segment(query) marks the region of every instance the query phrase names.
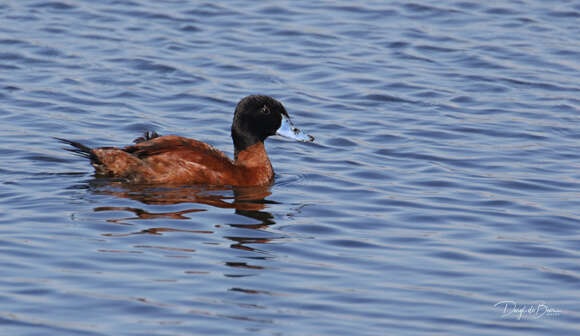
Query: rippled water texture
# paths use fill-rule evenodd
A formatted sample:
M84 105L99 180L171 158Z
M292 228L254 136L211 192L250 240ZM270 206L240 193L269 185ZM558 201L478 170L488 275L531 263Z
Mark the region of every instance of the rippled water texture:
M574 1L388 1L348 2L284 1L268 3L249 1L40 1L1 1L0 8L0 327L3 335L452 335L574 335L580 328L580 5ZM91 146L126 145L146 130L193 137L233 154L229 130L236 101L252 93L270 94L283 102L297 125L317 137L315 143L298 143L271 137L266 144L278 177L272 187L239 189L195 186L131 186L94 177L89 163L64 151L53 136L77 140Z

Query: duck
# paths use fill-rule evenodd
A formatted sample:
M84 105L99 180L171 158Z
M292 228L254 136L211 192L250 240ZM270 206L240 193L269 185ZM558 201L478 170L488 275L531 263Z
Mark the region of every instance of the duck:
M250 95L240 100L235 109L231 129L231 135L234 147L234 160L230 159L226 154L206 143L193 139L175 135L160 136L155 132L147 132L141 137L134 140L134 144L123 147L107 147L91 148L78 142L56 137L54 138L70 147L63 148L89 160L95 171L95 175L118 179L126 183L139 184L199 184L225 186L258 186L272 184L274 177L274 170L267 154L264 142L269 136L278 135L302 142L312 142L315 138L296 128L282 103L272 97L264 95Z

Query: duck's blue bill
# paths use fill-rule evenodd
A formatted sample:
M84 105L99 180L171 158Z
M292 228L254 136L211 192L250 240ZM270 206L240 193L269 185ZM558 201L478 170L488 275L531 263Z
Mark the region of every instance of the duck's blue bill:
M277 135L293 139L298 141L309 142L314 141L314 137L303 132L296 128L288 117L282 115L282 120L281 125L277 131Z

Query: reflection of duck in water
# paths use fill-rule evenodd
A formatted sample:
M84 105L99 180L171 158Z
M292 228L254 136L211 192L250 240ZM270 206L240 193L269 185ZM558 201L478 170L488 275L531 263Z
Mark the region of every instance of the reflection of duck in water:
M149 205L196 204L208 205L219 208L234 209L236 214L257 220L257 224L228 224L229 226L253 229L258 229L275 224L274 217L269 212L265 211L267 204L278 204L274 201L265 199L271 195L270 186L240 187L179 186L166 187L162 188L149 185L124 184L119 182L102 180L96 180L91 188L95 194L112 195L116 197L130 199ZM133 213L134 217L127 217L108 219L109 222L118 223L127 223L132 220L180 219L187 220L195 213L208 210L200 207L181 209L176 211L152 212L136 207L101 206L93 210L97 212L120 211ZM175 231L175 229L163 228L154 228L145 230L139 233L159 233L165 231ZM201 233L212 233L207 231L192 230Z
M193 203L209 205L219 208L251 211L264 209L266 204L277 204L277 202L264 199L271 195L270 189L269 185L262 186L248 187L182 185L173 185L166 187L159 187L154 185L132 184L121 183L117 181L97 180L93 180L91 188L95 194L113 195L120 198L131 199L149 205L167 205L187 203Z
M271 183L274 173L263 143L267 137L277 134L289 137L299 141L313 141L313 137L305 134L294 127L283 105L273 98L266 96L248 96L241 100L236 108L231 130L235 151L235 157L233 161L224 154L208 144L192 139L176 136L147 136L136 144L122 148L106 147L91 149L79 143L63 139L57 139L74 147L71 151L90 159L98 175L120 178L130 183L198 184L244 186L265 185Z

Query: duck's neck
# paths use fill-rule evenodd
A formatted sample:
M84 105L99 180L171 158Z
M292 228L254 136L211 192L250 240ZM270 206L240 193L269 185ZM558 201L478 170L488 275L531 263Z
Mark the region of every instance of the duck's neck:
M235 157L235 164L239 166L252 167L259 167L263 168L272 169L271 164L269 159L263 142L259 142L240 151L236 150L234 155Z
M234 163L238 168L236 173L238 178L243 181L242 185L265 185L272 182L274 176L274 172L271 164L266 152L265 147L263 142L258 142L242 150L236 150Z
M253 185L264 185L269 183L273 180L274 172L266 152L265 147L263 142L259 142L240 151L236 151L234 164L239 168L237 170L238 178L245 182L242 184Z

